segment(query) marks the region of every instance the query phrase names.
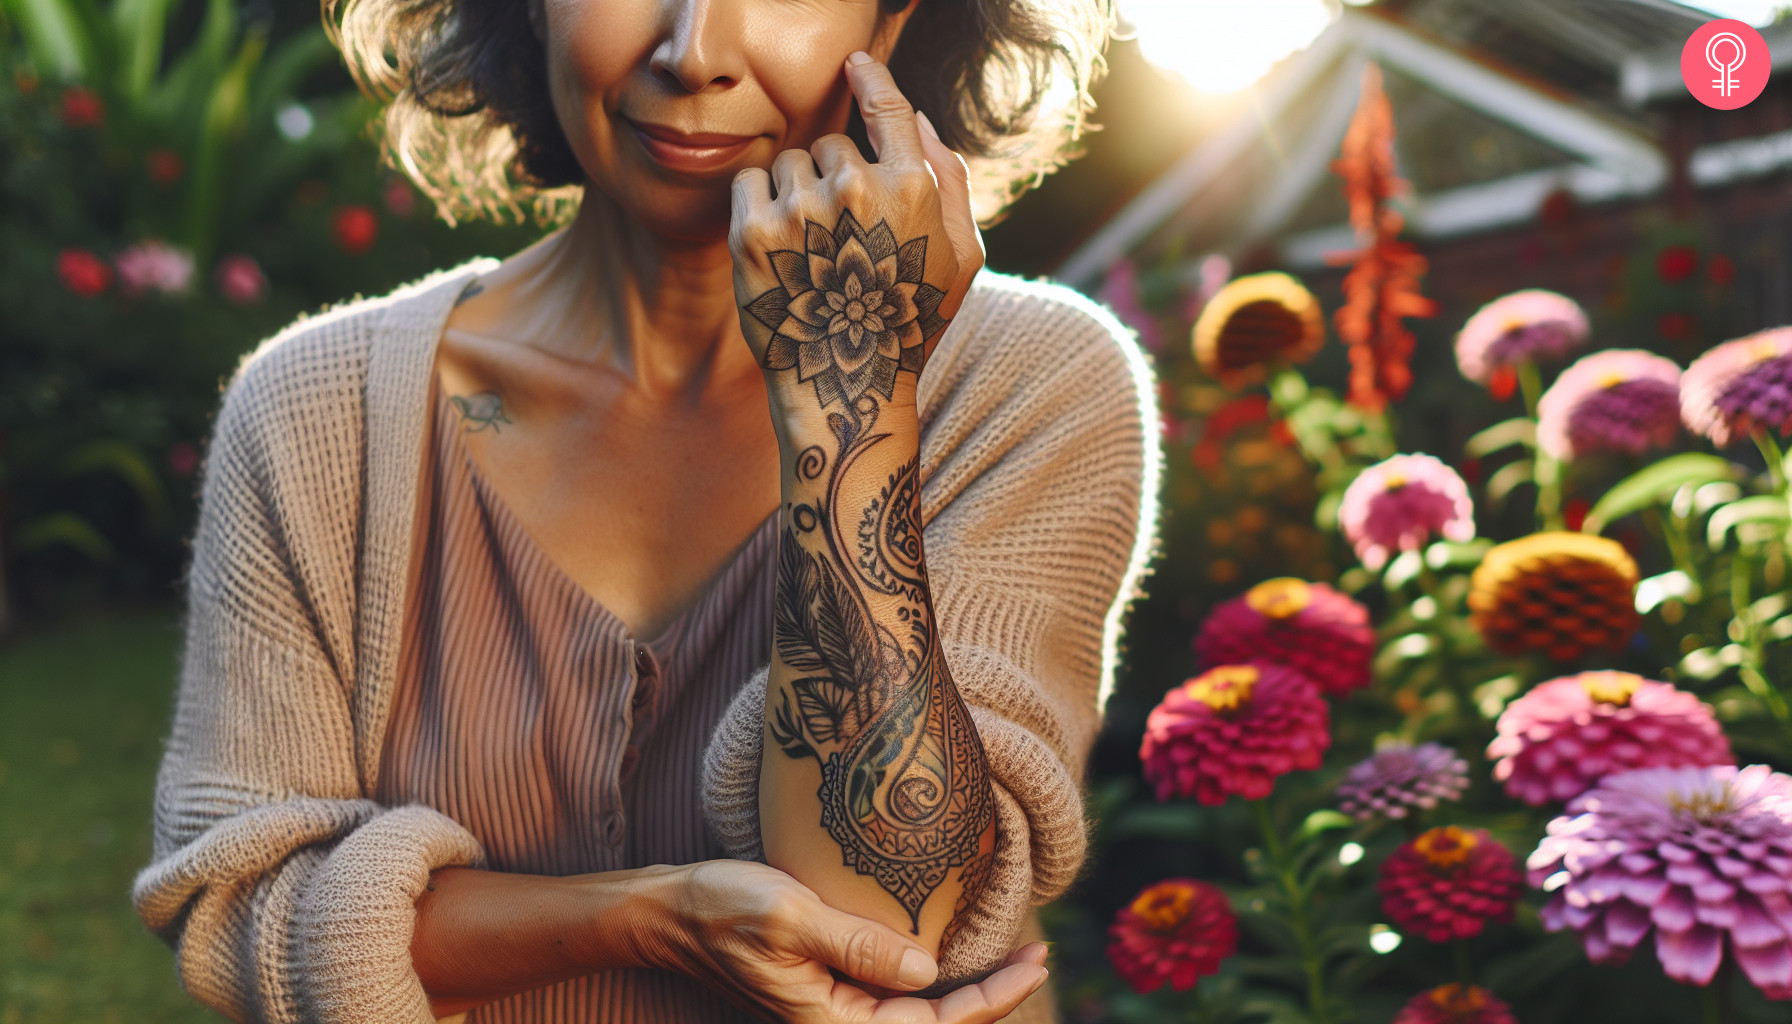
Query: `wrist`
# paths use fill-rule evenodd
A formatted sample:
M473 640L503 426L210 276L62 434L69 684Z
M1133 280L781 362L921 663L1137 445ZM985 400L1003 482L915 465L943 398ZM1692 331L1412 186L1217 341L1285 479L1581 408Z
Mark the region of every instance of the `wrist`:
M810 445L819 445L831 452L840 440L830 423L830 417L843 417L863 423L867 417L875 417L875 433L919 436L916 390L914 380L899 378L888 397L874 390L865 392L855 408L840 399L822 406L812 382L798 382L794 373L767 374L768 404L773 426L788 461Z
M639 869L574 876L567 879L574 889L572 900L581 924L582 941L573 955L590 971L624 968L668 968L675 963L677 876L682 869L676 866L658 865Z

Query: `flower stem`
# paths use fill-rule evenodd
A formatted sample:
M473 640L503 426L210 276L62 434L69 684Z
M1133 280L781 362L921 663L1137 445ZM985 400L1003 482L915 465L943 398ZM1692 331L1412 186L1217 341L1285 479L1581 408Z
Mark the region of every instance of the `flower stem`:
M1742 633L1739 644L1743 653L1738 673L1745 686L1760 699L1783 728L1792 727L1792 711L1782 693L1762 671L1764 656L1761 632L1752 608L1751 580L1754 569L1753 559L1743 550L1739 550L1731 561L1731 612Z
M1561 462L1538 447L1534 450L1533 479L1537 487L1536 518L1541 530L1562 530L1565 524L1562 514L1562 467ZM1542 387L1539 371L1533 361L1525 360L1518 363L1515 368L1529 419L1537 421Z
M1515 365L1516 374L1522 393L1527 415L1534 420L1538 417L1538 413L1542 387L1539 372L1534 362L1526 358Z
M1453 951L1458 980L1465 991L1474 986L1474 975L1472 959L1467 939L1459 939L1453 941Z
M1703 989L1702 995L1703 1011L1703 1024L1727 1024L1730 1016L1734 966L1730 951L1726 951L1716 975Z
M1323 965L1319 955L1308 915L1307 896L1296 877L1293 865L1279 836L1266 800L1257 800L1253 802L1271 863L1283 886L1289 903L1291 926L1299 946L1308 981L1309 1015L1313 1024L1328 1024L1324 991Z

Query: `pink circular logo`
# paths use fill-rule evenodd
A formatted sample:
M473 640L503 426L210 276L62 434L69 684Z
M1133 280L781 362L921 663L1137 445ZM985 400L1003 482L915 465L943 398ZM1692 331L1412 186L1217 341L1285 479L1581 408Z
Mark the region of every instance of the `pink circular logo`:
M1693 96L1706 106L1722 110L1736 109L1754 101L1766 87L1771 67L1771 57L1763 37L1750 25L1736 19L1719 19L1704 24L1691 35L1682 52L1681 69L1684 82Z

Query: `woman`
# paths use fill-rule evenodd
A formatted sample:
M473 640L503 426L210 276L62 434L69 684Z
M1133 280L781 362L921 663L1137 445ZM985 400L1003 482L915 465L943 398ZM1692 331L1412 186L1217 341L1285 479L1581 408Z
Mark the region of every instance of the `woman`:
M870 1020L1050 1020L1042 944L1013 945L1077 871L1084 847L1078 781L1111 674L1119 619L1150 546L1156 473L1150 389L1141 358L1116 322L1066 291L984 274L972 204L1000 206L1007 182L979 157L980 178L941 139L993 155L1050 117L1054 95L1076 116L1108 19L1098 0L536 0L523 18L493 0L348 0L336 37L366 85L402 90L387 117L389 151L449 216L581 190L572 222L504 262L481 260L295 324L249 358L228 390L207 461L177 716L158 786L155 858L134 887L139 913L177 949L181 978L193 996L235 1019L423 1021L464 1013L479 1021ZM869 156L841 134L857 101ZM892 69L945 128L913 110Z

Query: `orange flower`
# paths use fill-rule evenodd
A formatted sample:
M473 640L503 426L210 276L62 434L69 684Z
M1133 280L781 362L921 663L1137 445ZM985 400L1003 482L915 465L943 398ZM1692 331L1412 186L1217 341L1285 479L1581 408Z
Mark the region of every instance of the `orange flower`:
M1622 647L1634 632L1638 621L1633 596L1639 573L1635 562L1619 543L1606 538L1575 532L1545 532L1502 544L1490 550L1473 574L1468 602L1474 624L1491 649L1507 655L1538 651L1557 661L1571 661L1594 649Z
M1193 353L1202 370L1229 387L1241 387L1263 379L1270 364L1306 362L1322 347L1325 334L1322 312L1316 297L1297 280L1286 274L1271 272L1240 277L1223 286L1206 304L1192 331Z

